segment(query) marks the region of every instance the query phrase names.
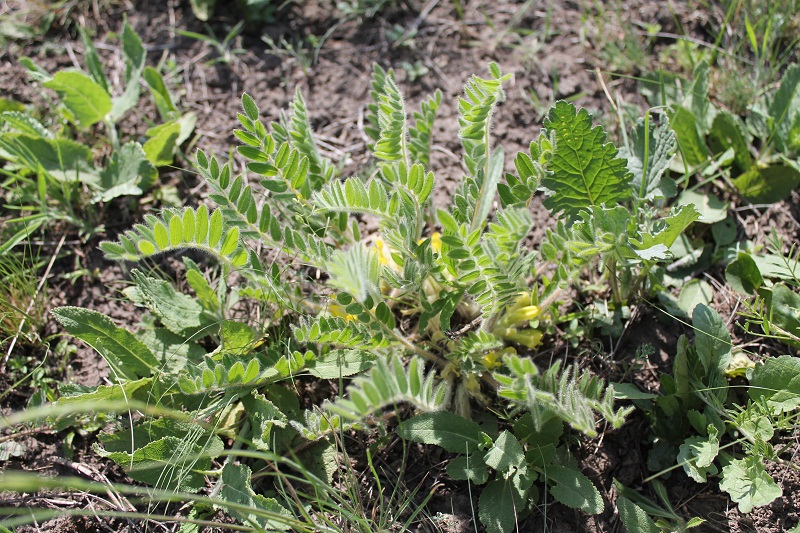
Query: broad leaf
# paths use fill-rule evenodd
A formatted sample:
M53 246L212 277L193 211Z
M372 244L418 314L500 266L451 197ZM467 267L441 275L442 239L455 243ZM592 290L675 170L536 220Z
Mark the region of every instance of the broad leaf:
M627 170L626 161L618 156L616 147L607 141L607 133L599 126L592 127L592 117L585 108L577 111L574 105L559 100L550 111L544 122L545 131L554 133L556 141L551 158L547 165L548 172L541 183L550 193L544 204L553 213L563 212L573 220L583 208L605 204L611 206L631 198L631 175Z
M773 288L769 299L770 311L770 316L773 324L794 337L800 337L800 296L784 284L776 284Z
M731 344L730 335L725 324L716 312L704 305L698 305L694 310L692 322L696 334L695 341L695 347L698 357L707 373L723 372L730 360Z
M729 494L734 502L738 503L739 510L744 513L749 513L753 508L767 505L782 496L782 490L766 471L761 457L753 455L745 457L744 459L732 460L730 464L724 467L721 475L720 488Z
M93 402L102 401L127 401L134 397L135 393L140 390L151 385L153 380L152 378L144 378L134 381L129 381L111 385L100 385L95 390L85 391L72 390L70 386L66 385L59 386L59 392L61 396L56 403L60 405L78 403L86 403L89 407Z
M525 456L522 448L514 435L507 431L503 431L497 439L492 447L486 453L484 457L485 464L503 474L507 474L513 470L525 470Z
M446 469L449 476L455 480L467 480L477 485L481 485L487 482L489 474L487 466L483 461L478 454L472 455L458 456L453 458L449 461Z
M744 126L739 118L726 111L721 111L715 117L709 135L709 145L711 149L716 155L725 152L728 148L733 148L734 152L734 163L739 170L743 172L749 169L752 164L752 158L749 151L749 140L746 135Z
M604 507L603 498L591 480L579 471L575 469L553 464L546 467L544 474L549 482L556 482L550 489L550 494L560 502L569 507L582 510L589 514L597 514L603 511Z
M790 196L800 183L800 171L792 164L774 165L762 168L754 167L736 178L733 182L737 189L745 199L755 203L774 203L782 200Z
M514 530L514 526L525 505L525 495L516 487L512 479L495 479L488 483L481 493L479 500L478 514L481 522L485 527L488 533L507 533Z
M317 357L308 367L309 373L318 378L325 379L336 379L342 377L347 377L365 371L371 367L375 359L375 355L369 352L361 350L333 350L328 353Z
M620 518L626 530L630 533L661 533L661 530L642 508L623 496L619 496L616 503Z
M739 253L736 259L727 266L725 272L727 282L732 288L741 294L746 295L754 295L756 290L764 284L764 280L755 261L752 256L746 253Z
M672 128L676 135L679 151L686 163L692 167L705 163L708 159L708 151L704 141L698 130L698 125L695 117L692 112L681 106L677 106L669 115Z
M81 182L96 186L99 181L97 171L91 163L92 155L88 146L65 138L50 139L37 136L9 134L0 138L0 147L10 155L15 158L17 163L35 172L41 170L45 172L57 181L76 182Z
M122 146L120 150L114 152L109 160L105 169L100 172L100 191L95 194L92 201L95 203L101 201L106 202L119 196L128 195L140 195L146 190L150 188L157 178L158 174L157 170L147 159L144 151L139 143L132 141Z
M155 166L163 166L171 164L174 158L174 155L181 132L181 124L178 122L170 122L148 130L148 134L151 138L144 144L143 148L148 160Z
M289 530L293 519L292 514L273 498L267 498L254 492L251 485L251 472L248 466L227 462L223 468L221 480L223 484L219 497L228 502L249 508L247 512L237 509L229 509L229 513L239 518L243 523L256 525L262 530L271 531L275 530L284 531Z
M51 311L57 320L66 328L69 333L87 343L104 356L117 377L132 380L144 377L150 376L152 371L158 368L159 362L148 348L132 334L125 329L116 327L107 316L92 310L76 307L62 307Z
M767 405L771 407L775 415L792 411L800 407L800 358L788 355L784 355L779 357L766 359L755 367L749 380L750 387L747 392L755 400L763 396L767 401Z
M476 452L483 441L483 434L477 423L447 411L424 413L402 423L398 428L398 435L405 439L420 443L437 445L452 453L470 454Z
M109 452L99 447L95 448L98 454L111 459L123 467L128 475L133 479L160 488L188 492L196 492L205 486L205 476L200 472L210 469L212 459L222 453L222 442L217 438L211 441L211 447L204 441L195 442L175 437L165 437L148 443L131 454L127 452Z
M715 196L687 190L680 195L676 203L678 205L693 205L700 215L697 221L706 224L713 224L727 219L727 204Z
M707 481L707 474L715 475L719 472L713 462L719 452L719 444L718 431L715 426L709 424L708 429L709 434L708 437L689 437L681 444L677 458L678 462L682 465L687 475L699 483Z
M50 80L43 83L45 87L55 90L61 95L63 104L75 117L81 127L86 128L103 120L112 108L111 98L107 92L91 78L80 72L74 71L60 71Z

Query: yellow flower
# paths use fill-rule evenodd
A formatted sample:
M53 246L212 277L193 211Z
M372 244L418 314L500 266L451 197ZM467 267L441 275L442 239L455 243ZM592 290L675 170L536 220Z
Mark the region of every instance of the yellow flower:
M338 303L333 301L328 305L327 309L331 316L339 318L344 318L347 322L357 320L357 316L347 313L344 307Z
M535 329L527 328L520 331L515 328L495 328L493 333L504 340L516 343L524 346L530 349L534 349L542 344L543 333L540 331Z
M399 272L400 268L394 260L392 256L393 250L382 238L376 237L374 240L374 245L377 252L379 261L382 265L387 266Z

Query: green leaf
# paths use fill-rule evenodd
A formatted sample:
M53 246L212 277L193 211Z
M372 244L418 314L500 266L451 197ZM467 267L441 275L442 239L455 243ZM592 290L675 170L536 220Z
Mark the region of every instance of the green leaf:
M708 437L689 437L680 446L677 458L678 462L682 465L687 475L699 483L703 483L707 481L707 475L717 475L718 469L712 464L719 452L719 444L718 431L714 425L708 425Z
M717 313L705 305L701 304L694 308L692 323L696 335L694 344L698 357L707 373L723 372L730 362L731 352L731 340L730 335L725 324Z
M348 293L359 302L363 302L369 297L380 299L379 283L381 271L379 256L374 249L369 249L362 243L357 243L347 251L337 250L333 253L325 268L330 276L329 284L333 287Z
M158 173L156 169L147 159L144 151L139 143L131 141L122 146L120 150L114 152L108 161L105 169L100 172L100 190L94 195L92 202L106 202L117 197L127 195L141 195L145 190L149 189L158 177Z
M661 533L661 530L642 508L623 496L619 496L616 503L620 518L626 530L630 533Z
M43 83L45 87L55 90L61 95L63 103L75 117L81 127L86 128L104 119L111 110L112 104L109 94L99 85L89 77L80 72L72 71L60 71L50 80Z
M483 434L477 423L447 411L424 413L402 423L398 428L398 435L405 439L425 444L434 444L443 448L447 451L453 453L464 453L471 454L477 451L479 447L483 442Z
M146 52L141 39L136 33L127 21L123 24L123 30L121 35L123 48L123 52L128 63L128 67L126 75L126 79L129 83L138 79L139 74L145 66Z
M712 151L716 154L720 154L731 148L734 150L734 163L740 171L745 171L752 166L752 158L749 151L749 140L746 136L744 126L739 118L726 111L721 111L715 117L709 135L709 145Z
M165 83L160 73L155 69L151 67L147 67L142 71L142 76L152 96L157 109L162 120L168 122L177 119L180 114Z
M206 314L201 304L191 297L179 292L168 282L147 276L137 270L133 270L132 274L136 287L136 295L143 305L149 308L159 319L167 329L180 336L187 337L195 335L199 338L209 333L208 328L216 321Z
M709 283L704 280L698 279L692 279L683 286L677 301L678 308L682 311L685 316L691 316L698 305L708 306L713 300L713 289Z
M487 482L489 474L487 466L482 460L479 455L472 455L458 456L453 458L449 461L446 469L449 476L455 480L467 480L477 485L481 485Z
M744 513L749 513L753 508L767 505L782 496L782 490L766 471L761 457L753 455L740 459L735 459L728 465L723 468L721 475L720 488L729 494L734 502L738 503L739 510Z
M555 485L550 487L550 494L560 502L569 507L582 510L589 514L598 514L604 510L603 498L591 480L576 469L552 464L545 468L544 474L549 482L555 482Z
M630 134L631 151L619 154L627 159L627 167L633 176L631 184L634 196L640 200L674 197L677 193L675 181L665 174L674 158L677 143L666 114L659 112L658 117L659 125L653 124L649 115L638 120Z
M713 224L721 221L727 219L727 204L718 198L709 194L686 190L679 197L676 202L677 205L693 205L700 215L697 221L706 224Z
M14 157L17 163L24 166L35 173L42 170L57 181L72 182L81 182L96 186L99 182L96 168L91 164L92 156L89 146L64 138L51 139L19 134L6 134L0 138L0 147Z
M563 211L570 219L574 219L583 208L605 204L611 206L629 199L631 195L631 175L627 170L626 161L618 156L616 147L607 140L607 133L599 126L592 127L592 116L584 109L577 111L574 105L559 100L550 111L544 122L545 131L555 134L556 141L551 158L547 165L548 172L541 182L550 195L543 204L555 214Z
M96 389L86 392L70 392L69 386L65 385L60 386L59 390L61 397L55 402L59 405L78 403L84 403L88 406L91 406L93 402L102 401L127 401L134 397L137 392L152 385L154 378L143 378L133 381L128 381L111 385L100 385Z
M239 354L247 353L255 338L252 328L245 323L231 320L224 320L220 326L219 334L221 342L221 350L225 353L238 355Z
M218 438L212 439L211 444L173 437L165 437L151 442L131 453L106 451L99 447L94 448L98 454L111 459L123 467L126 473L133 479L159 488L187 492L196 492L205 486L205 475L201 472L210 469L212 459L222 453L222 443Z
M109 82L103 70L102 63L91 40L86 31L81 25L78 29L84 49L84 61L87 68L92 77L107 93L111 94Z
M768 358L756 365L749 380L750 387L747 392L754 401L761 397L766 398L767 404L772 410L775 416L785 412L790 412L800 407L800 358L788 355L783 355L776 358Z
M700 213L691 205L681 205L677 210L672 212L669 217L663 219L657 222L658 229L653 235L643 234L640 243L635 243L638 249L637 254L641 254L642 251L647 250L660 245L668 250L691 224L700 218ZM663 257L658 257L662 259L666 258L666 252Z
M143 148L148 160L156 167L169 165L173 162L175 150L177 146L177 142L181 132L181 124L178 122L169 122L148 130L148 134L151 138L144 144Z
M481 523L485 526L487 533L507 533L513 531L518 516L525 507L524 495L514 485L511 479L494 479L488 483L481 493L479 500L478 512Z
M251 485L251 469L245 465L238 465L227 461L223 467L221 480L223 484L219 497L228 502L249 508L247 512L238 509L228 508L228 512L246 524L256 525L263 530L271 531L275 530L288 531L293 520L292 514L287 510L275 499L265 497L255 493Z
M786 152L790 143L790 131L800 106L800 65L792 64L786 70L781 81L781 85L775 94L769 109L769 115L772 120L772 128L771 135L776 148L780 152Z
M492 447L486 453L484 457L485 464L491 467L500 473L506 474L512 471L512 469L525 469L525 458L523 450L521 446L514 435L507 431L503 431L497 439Z
M739 253L736 259L727 266L725 272L727 282L732 288L741 294L746 295L754 295L757 289L764 285L764 280L754 259L748 253Z
M782 200L790 196L800 183L800 171L793 165L774 165L762 168L755 167L742 174L732 182L746 200L756 203L774 203Z
M794 337L800 337L800 296L793 291L787 286L783 284L776 284L773 288L769 299L770 311L770 317L773 324Z
M70 334L82 340L97 350L107 361L117 377L133 380L151 375L152 371L158 368L159 362L148 348L132 334L123 328L116 327L110 319L101 313L87 309L76 307L60 307L51 312Z
M674 110L669 114L670 122L674 132L675 132L679 150L685 162L692 167L705 163L708 159L708 151L704 141L698 130L698 125L695 115L689 110L680 106L675 106Z
M317 357L308 367L309 373L317 378L326 379L336 379L342 377L347 377L364 371L370 368L375 359L375 355L369 352L361 350L333 350L328 353Z

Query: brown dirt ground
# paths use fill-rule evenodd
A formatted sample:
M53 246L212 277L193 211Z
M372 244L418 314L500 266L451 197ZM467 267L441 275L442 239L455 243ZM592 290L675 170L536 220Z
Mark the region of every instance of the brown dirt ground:
M300 87L308 103L311 120L326 155L337 161L347 160L343 174L363 171L367 160L366 137L362 129L373 63L394 68L411 110L438 87L445 95L437 122L433 168L439 181L435 202L445 204L461 175L455 100L470 73L484 73L487 63L494 60L515 77L494 119L495 142L504 146L510 170L515 152L524 150L538 134L542 112L529 101L532 92L544 103L566 97L594 112L598 120L613 131L615 122L606 92L633 104L644 104L631 78L648 66L631 64L623 76L613 76L603 42L624 38L624 25L660 24L662 34L683 33L704 40L720 13L685 2L628 1L617 19L614 8L595 18L585 16L603 4L581 2L463 1L464 19L454 17L454 1L410 0L374 19L349 21L332 28L333 2L296 2L272 24L248 29L236 44L244 50L228 63L208 64L216 52L206 44L176 34L176 27L203 33L208 29L192 17L187 2L172 0L111 1L67 3L46 35L29 43L14 43L0 53L0 95L25 103L44 105L42 91L28 83L18 58L27 54L50 70L73 66L73 57L81 58L82 48L74 24L87 25L101 43L100 53L120 68L118 44L108 34L119 30L125 15L148 47L148 62L169 64L167 82L180 96L179 107L199 115L194 146L222 156L236 143L232 133L242 91L252 95L268 119L275 119ZM48 288L48 306L80 305L106 313L118 323L135 326L139 312L118 294L126 279L125 267L101 260L94 241L71 246L56 263ZM784 490L784 498L747 516L740 515L715 488L695 484L680 473L666 481L678 512L686 516L700 516L709 520L699 531L784 531L798 522L800 479L795 469L770 467ZM601 441L577 439L573 451L584 472L600 487L608 504L614 502L613 478L637 489L649 474L646 469L647 443L641 441L648 422L636 414L621 430L607 432ZM125 478L118 468L91 455L91 436L77 436L69 462L57 434L32 434L26 438L27 452L21 459L3 464L4 469L21 468L55 474L83 475L96 480ZM644 341L656 345L656 355L635 381L644 389L656 390L658 373L668 370L680 329L658 320L654 309L643 308L613 359L600 354L588 364L607 378L619 377L621 365ZM442 451L411 446L407 487L422 483L424 493L438 483L443 484L431 502L431 512L443 512L442 532L473 531L467 486L446 479ZM520 527L520 531L621 531L612 504L598 517L589 517L550 502ZM796 196L769 209L737 211L741 230L751 238L764 238L766 227L778 227L792 243L800 236L800 199ZM96 386L108 375L103 361L92 351L80 346L62 374L51 377ZM58 518L29 531L130 531L139 527L124 521L102 523L95 518ZM0 496L2 505L90 508L89 495L47 494L20 498ZM299 43L332 30L313 65L308 47L295 55L268 50L260 35ZM192 203L200 200L204 190L190 171L162 172L162 183L173 185ZM111 208L105 223L110 238L139 218L142 212ZM153 110L144 106L125 121L126 132L141 135ZM395 45L388 37L395 26L417 29L409 45ZM552 223L544 209L535 205L536 227L532 242L537 242ZM737 303L722 295L715 304L725 319L731 318ZM390 470L397 467L393 441L377 459ZM96 274L71 283L59 278L78 266ZM429 72L413 82L401 63L423 65ZM222 36L236 19L219 17L210 26ZM661 36L650 43L650 61L671 40ZM555 344L538 357L564 357L568 347ZM2 404L5 413L24 404L19 399ZM43 334L57 334L57 327L49 321ZM364 447L363 438L354 438L353 450Z

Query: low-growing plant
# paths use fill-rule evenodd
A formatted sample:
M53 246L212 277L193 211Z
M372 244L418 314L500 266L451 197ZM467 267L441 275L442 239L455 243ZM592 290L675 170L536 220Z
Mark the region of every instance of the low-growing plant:
M26 58L22 60L33 79L59 94L60 104L53 127L49 128L30 114L13 110L0 112L0 159L7 161L1 172L5 177L2 187L6 197L5 208L21 213L8 224L18 229L5 239L0 251L9 249L46 223L64 220L79 227L83 233L90 234L99 230L100 218L93 207L121 196L141 195L157 182L159 167L172 164L177 148L193 131L196 118L193 113L181 114L158 71L145 65L146 51L138 36L126 22L120 36L126 66L124 91L116 96L90 38L82 32L85 64L88 74L75 70L63 70L51 75ZM147 130L148 139L143 145L137 140L122 141L117 124L139 101L142 81L147 85L163 122ZM102 124L102 142L84 142L84 132L92 132L97 124ZM98 165L102 153L106 154L103 166ZM59 126L65 120L70 126Z
M94 347L110 364L112 384L91 389L63 386L60 406L99 401L129 401L186 412L184 420L151 416L122 418L101 436L96 452L119 463L133 479L168 490L197 492L214 478L214 494L231 503L234 516L257 527L281 529L294 512L272 485L254 488L253 465L235 463L245 448L297 457L331 482L331 437L343 431L398 423L398 433L407 440L439 446L456 455L447 468L452 477L482 487L477 514L489 532L509 531L547 494L563 504L595 514L606 505L594 484L577 468L561 438L568 427L589 437L597 436L597 416L617 429L631 409L614 407L614 390L576 364L555 363L543 370L530 358L559 314L555 303L594 257L611 272L612 294L623 302L617 276L652 267L698 213L689 206L678 207L657 223L656 200L670 196L662 177L671 155L666 118L658 130L649 129L649 117L636 127L628 156L619 153L587 112L561 101L550 111L539 138L515 160L516 174L504 174L504 150L491 144L491 117L505 95L502 85L511 78L492 63L489 78L470 77L458 102L464 176L447 206L434 206L435 175L430 171L432 127L442 100L438 91L410 118L392 72L375 67L366 129L378 167L371 177L336 178L336 166L318 152L302 96L298 91L289 114L266 126L253 97L242 96L238 153L247 160L247 174L234 176L232 165L197 151L197 169L210 186L216 207L165 209L100 247L111 260L146 261L161 254L188 249L200 250L220 264L211 281L191 259L184 258L186 283L195 295L180 293L170 283L135 269L127 297L148 311L141 331L132 334L96 311L71 307L58 308L53 313L68 332ZM348 380L347 392L312 409L303 409L288 381L304 374L319 379ZM544 206L563 219L540 252L524 244L534 224L530 204L540 187L545 193ZM242 297L259 307L259 321L235 320L236 301ZM473 421L473 410L499 414L490 424ZM369 217L377 223L377 232L364 236L362 222ZM245 515L232 504L258 507L262 514ZM224 439L233 440L236 453L226 452Z
M800 368L797 358L788 355L772 358L755 363L743 352L734 348L725 324L716 312L701 304L695 307L692 324L696 334L693 346L684 335L679 340L671 374L660 375L660 395L634 395L651 415L654 442L647 466L660 474L671 469L675 462L695 481L705 483L709 477L719 477L721 490L727 492L743 513L770 503L783 494L764 466L770 462L787 464L790 460L788 446L780 443L779 435L790 433L796 426L796 412L800 404L800 391L796 384L800 379Z
M659 73L643 83L643 91L653 105L666 107L677 139L681 161L673 167L674 171L684 174L687 183L691 175L698 174L703 182L715 180L723 187L735 189L744 199L758 204L777 202L787 197L800 182L799 147L797 140L798 108L794 103L800 88L800 65L792 64L786 69L777 89L764 91L749 106L743 118L713 104L709 97L709 67L704 60L695 68L693 80L686 80L676 76Z

